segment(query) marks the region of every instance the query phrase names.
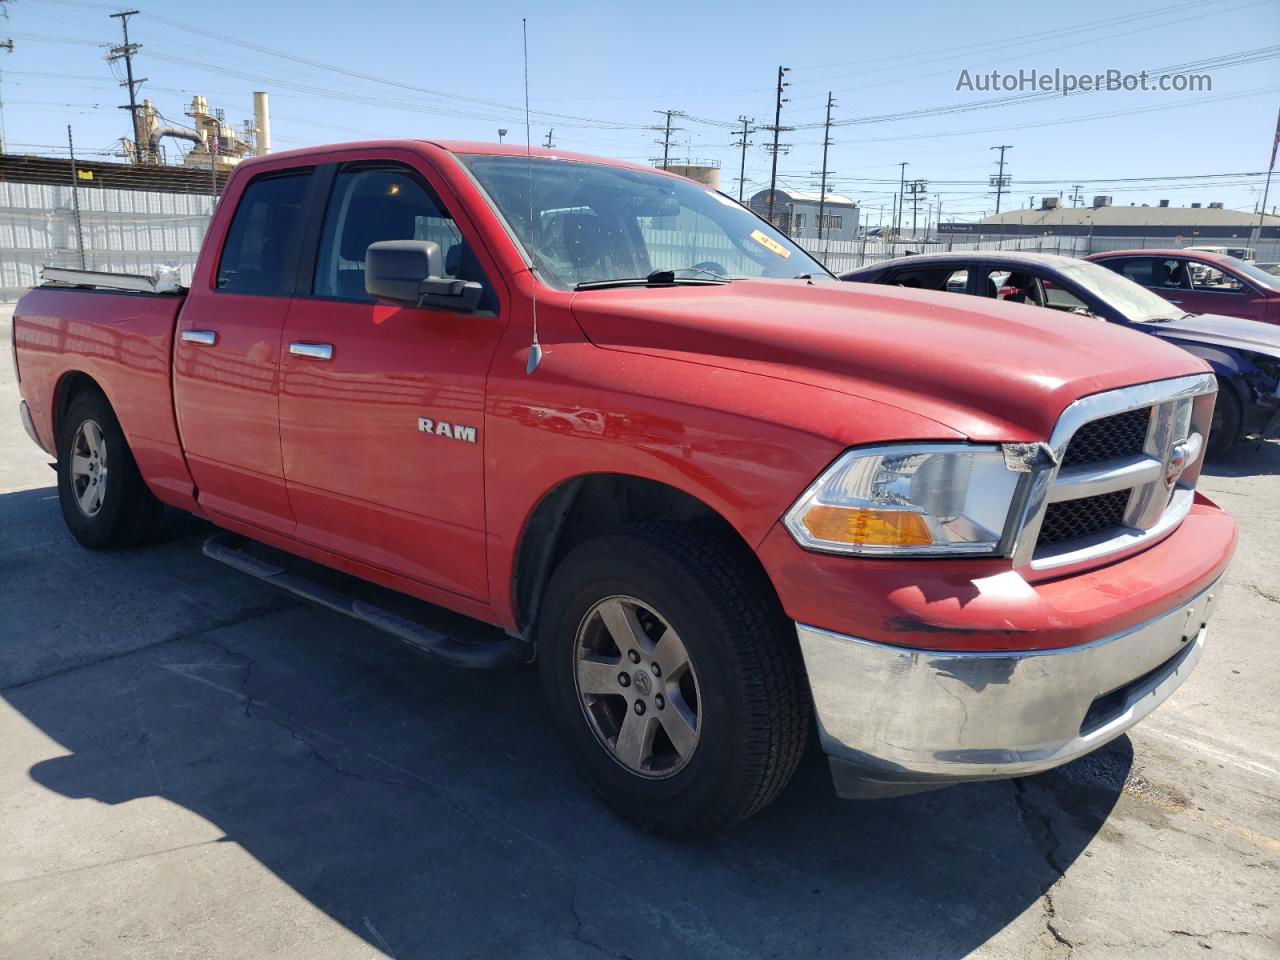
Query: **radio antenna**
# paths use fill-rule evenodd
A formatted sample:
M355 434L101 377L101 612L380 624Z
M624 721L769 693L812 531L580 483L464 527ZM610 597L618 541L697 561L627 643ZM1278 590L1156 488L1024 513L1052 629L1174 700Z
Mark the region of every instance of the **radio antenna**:
M527 26L527 18L522 18L524 81L525 116L526 122L526 163L528 183L530 257L532 332L532 340L526 366L526 374L531 375L540 363L543 352L538 339L537 314L537 281L533 259L533 240L535 228L531 144L531 131L529 95Z

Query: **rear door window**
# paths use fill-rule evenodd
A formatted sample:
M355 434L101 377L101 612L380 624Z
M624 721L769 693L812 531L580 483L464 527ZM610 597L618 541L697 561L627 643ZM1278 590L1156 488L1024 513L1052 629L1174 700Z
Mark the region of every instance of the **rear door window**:
M223 245L216 276L216 289L223 292L268 296L289 296L293 294L300 236L301 216L311 171L307 169L258 176L248 184L236 208Z

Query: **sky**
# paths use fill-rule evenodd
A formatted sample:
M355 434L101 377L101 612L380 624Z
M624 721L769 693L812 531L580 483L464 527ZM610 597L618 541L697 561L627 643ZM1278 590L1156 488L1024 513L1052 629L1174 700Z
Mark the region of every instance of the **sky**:
M994 210L995 145L1007 144L1005 209L1027 207L1031 197L1108 194L1117 204L1222 202L1231 209L1256 210L1280 111L1280 0L1082 0L1069 4L1005 0L801 6L743 0L734 4L570 2L513 3L485 0L448 4L320 0L294 4L223 0L216 4L139 0L129 28L142 91L170 121L181 124L192 94L202 94L235 125L252 117L252 91L269 92L274 149L387 137L495 140L500 127L517 143L525 140L521 17L528 19L531 140L569 150L647 162L661 155L661 111L676 110L670 158L720 161L724 191L736 196L741 152L734 144L742 115L761 126L772 124L778 66L790 67L783 111L778 180L783 189L817 190L827 93L833 93L829 189L862 203L865 223L887 220L900 175L928 182L919 218L975 219ZM7 152L66 156L66 125L73 127L78 154L108 160L130 133L122 66L105 61L108 46L120 43L119 6L87 0L1 0L0 37L13 37L13 52L0 54L4 136ZM962 77L998 72L1159 73L1169 68L1211 77L1212 90L1051 92L957 89ZM769 185L771 133L757 129L746 152L747 196ZM1280 176L1266 206L1280 206Z

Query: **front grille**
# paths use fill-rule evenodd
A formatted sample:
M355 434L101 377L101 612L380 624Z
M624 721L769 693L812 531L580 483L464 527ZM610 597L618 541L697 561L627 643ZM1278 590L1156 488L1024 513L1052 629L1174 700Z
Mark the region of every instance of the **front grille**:
M1057 502L1047 505L1038 540L1040 546L1051 545L1114 529L1121 526L1130 496L1131 491L1126 489L1095 496Z
M1019 532L1012 554L1016 565L1040 571L1066 571L1098 564L1123 551L1131 552L1146 542L1171 531L1190 510L1212 412L1215 381L1211 373L1130 386L1081 398L1065 409L1049 438L1050 449L1058 455L1058 462L1044 466L1031 484L1022 526L1036 531L1030 538ZM1178 458L1179 449L1192 452L1185 465Z
M1150 424L1151 408L1147 407L1109 416L1084 424L1072 437L1063 456L1062 467L1096 463L1112 459L1139 455L1143 452Z

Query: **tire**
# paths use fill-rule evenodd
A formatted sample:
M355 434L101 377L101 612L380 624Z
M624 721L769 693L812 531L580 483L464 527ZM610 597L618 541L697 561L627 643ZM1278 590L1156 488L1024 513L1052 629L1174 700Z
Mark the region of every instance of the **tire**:
M1239 438L1241 433L1243 412L1238 393L1232 383L1222 378L1218 378L1218 388L1208 446L1206 453L1208 459L1219 460L1226 456Z
M135 545L146 539L156 526L162 507L143 481L119 423L108 401L98 391L82 391L73 397L59 425L57 474L60 505L66 526L81 545L95 549L107 549Z
M810 695L795 635L764 574L742 548L683 525L649 521L578 545L558 566L549 585L539 625L539 671L554 722L575 763L591 787L618 813L643 828L663 835L686 837L712 833L749 817L771 802L789 781L803 753L809 729ZM622 725L634 715L653 730L649 759L621 745L636 743ZM638 662L628 659L625 643L646 650ZM619 610L639 636L616 629ZM677 649L682 643L689 667L680 667ZM644 715L636 714L638 700L646 704Z

